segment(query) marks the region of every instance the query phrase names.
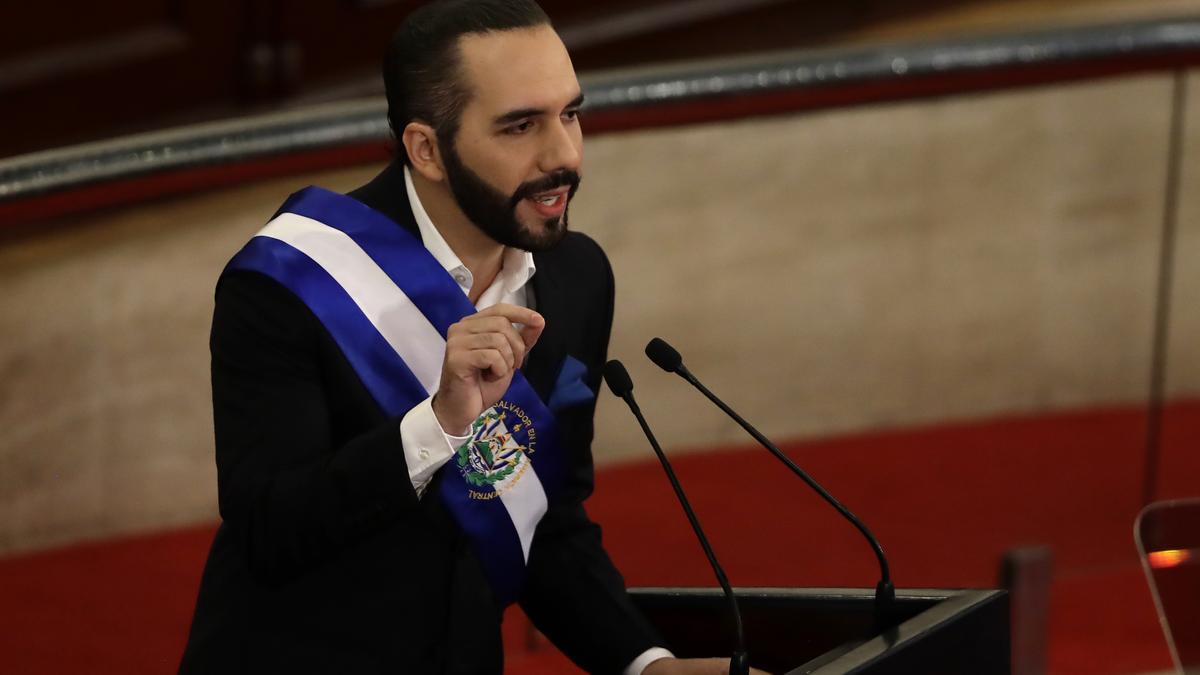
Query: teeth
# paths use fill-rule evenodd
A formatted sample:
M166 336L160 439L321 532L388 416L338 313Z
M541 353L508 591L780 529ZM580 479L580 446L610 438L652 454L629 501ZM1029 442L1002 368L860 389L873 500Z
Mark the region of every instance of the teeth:
M558 200L558 195L553 195L536 200L542 204L548 206L555 204Z

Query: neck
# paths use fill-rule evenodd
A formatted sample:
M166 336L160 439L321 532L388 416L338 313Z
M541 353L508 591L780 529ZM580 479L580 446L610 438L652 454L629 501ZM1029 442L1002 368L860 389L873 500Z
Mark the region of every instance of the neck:
M462 212L448 186L443 182L431 182L413 170L412 177L414 188L429 217L450 248L472 274L473 284L467 296L473 304L494 281L502 266L505 247L491 238Z

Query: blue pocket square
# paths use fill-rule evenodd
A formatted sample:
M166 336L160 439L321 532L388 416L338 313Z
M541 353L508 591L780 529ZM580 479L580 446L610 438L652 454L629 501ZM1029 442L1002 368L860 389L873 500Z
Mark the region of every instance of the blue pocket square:
M547 406L551 411L556 412L571 406L591 401L596 397L585 381L587 367L580 361L567 354L564 360L553 388Z

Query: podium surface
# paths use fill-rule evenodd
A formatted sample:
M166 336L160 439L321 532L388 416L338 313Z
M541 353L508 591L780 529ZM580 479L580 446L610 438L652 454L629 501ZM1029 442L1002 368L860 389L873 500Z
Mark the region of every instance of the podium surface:
M898 589L894 603L882 612L876 612L873 589L833 588L735 588L744 623L747 648L752 665L778 675L861 673L874 675L900 673L1000 675L1010 673L1009 605L1005 590ZM682 657L712 657L734 652L734 633L727 603L719 588L634 588L629 591L636 604L658 629L675 655Z

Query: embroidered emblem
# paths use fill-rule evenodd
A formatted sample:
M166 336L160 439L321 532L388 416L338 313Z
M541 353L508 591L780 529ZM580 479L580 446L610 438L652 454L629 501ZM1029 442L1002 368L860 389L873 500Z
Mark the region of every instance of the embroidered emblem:
M511 488L522 476L530 463L529 458L536 435L528 416L519 408L503 400L480 415L472 425L470 440L457 449L457 465L463 478L470 486L499 488L497 484L512 478L504 487ZM482 498L494 498L498 494L492 493L486 497L472 490Z

